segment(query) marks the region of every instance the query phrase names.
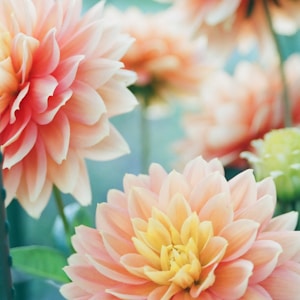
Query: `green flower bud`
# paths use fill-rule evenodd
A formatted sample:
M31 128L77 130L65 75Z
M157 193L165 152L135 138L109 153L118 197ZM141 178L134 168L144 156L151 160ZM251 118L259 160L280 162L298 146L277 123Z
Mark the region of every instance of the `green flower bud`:
M257 181L270 176L274 179L277 191L277 196L279 201L288 202L300 201L300 128L285 128L283 129L274 130L266 134L263 139L253 141L252 145L254 149L253 153L251 152L243 152L241 156L247 159L254 170Z

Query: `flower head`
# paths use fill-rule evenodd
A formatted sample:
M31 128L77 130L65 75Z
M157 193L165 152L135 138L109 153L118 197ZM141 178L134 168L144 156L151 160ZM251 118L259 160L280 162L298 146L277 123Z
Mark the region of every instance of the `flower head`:
M266 134L263 139L253 141L252 143L254 148L253 152L246 152L242 153L243 157L247 158L251 165L253 166L257 179L260 180L269 176L273 177L276 185L278 198L281 201L287 202L291 201L300 200L300 128L286 128L282 129L274 130Z
M275 186L271 178L256 183L251 170L247 170L228 181L224 178L222 165L217 159L207 162L198 157L186 165L182 173L175 171L168 173L158 164L151 165L148 175L126 175L124 179L124 192L113 190L109 192L107 202L99 204L96 214L96 229L83 226L77 227L72 242L76 253L69 258L69 266L64 268L72 282L63 286L61 292L68 299L90 298L97 299L151 299L155 300L206 299L295 299L300 293L300 232L293 231L297 220L297 213L292 212L272 219L276 200Z
M32 0L0 0L0 143L4 158L4 182L7 192L7 205L15 196L30 215L38 217L48 201L54 183L62 192L70 193L82 204L88 204L91 200L89 183L84 158L103 160L111 159L128 152L127 144L109 121L109 117L132 110L136 102L134 96L127 90L127 85L133 82L135 78L130 71L122 70L123 65L120 60L133 40L119 31L117 27L102 16L104 1L99 3L82 16L81 11L81 0L46 1Z
M217 157L221 160L224 165L239 166L245 165L245 161L240 158L240 153L251 148L250 144L252 140L262 137L265 133L272 129L281 127L283 123L283 117L280 98L281 86L278 74L271 70L264 69L258 65L247 62L240 62L237 66L233 75L220 71L213 74L203 85L202 92L199 98L198 105L194 111L185 113L184 117L183 126L186 137L176 145L176 149L180 154L180 160L185 162L201 154L206 159L211 159Z
M205 44L199 39L192 39L186 27L178 22L177 17L172 11L166 11L153 14L146 14L136 9L129 9L123 13L120 11L111 8L107 13L113 18L120 20L123 30L135 38L135 42L129 49L122 59L126 68L137 72L137 80L133 86L133 90L145 97L148 104L152 104L156 102L161 103L174 98L179 99L184 99L192 97L198 94L201 82L208 72L212 67L208 65L204 56L205 50Z

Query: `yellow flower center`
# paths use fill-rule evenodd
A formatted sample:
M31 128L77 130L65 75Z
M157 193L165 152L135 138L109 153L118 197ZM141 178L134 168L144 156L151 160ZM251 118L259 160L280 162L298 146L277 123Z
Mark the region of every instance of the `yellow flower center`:
M144 266L140 276L147 278L159 285L171 285L176 286L175 290L181 289L189 291L191 293L199 293L213 284L215 279L214 275L214 271L220 261L224 256L228 243L223 237L214 236L212 223L209 221L200 221L197 214L186 211L186 217L178 216L175 221L159 210L153 207L152 216L147 222L138 218L133 220L133 224L136 236L132 239L137 251L149 264Z

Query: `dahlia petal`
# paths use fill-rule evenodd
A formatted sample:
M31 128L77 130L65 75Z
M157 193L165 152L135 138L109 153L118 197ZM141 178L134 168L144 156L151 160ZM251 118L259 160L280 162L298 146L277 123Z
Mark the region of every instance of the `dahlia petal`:
M41 42L35 54L33 61L33 67L31 73L32 77L41 77L46 76L52 73L56 68L59 63L60 55L60 51L59 46L56 39L56 29L52 28L46 35Z
M257 183L257 200L265 195L271 195L274 200L274 206L277 196L276 191L276 187L274 181L271 177L267 177L269 178L265 178Z
M23 160L23 167L26 173L24 171L23 178L24 176L28 186L28 197L33 201L38 198L44 186L46 180L47 168L47 161L45 148L43 143L39 138L35 144L35 145L29 153Z
M124 213L123 216L127 215L129 213L125 213L126 210L127 212L127 200L124 193L122 191L114 189L112 189L108 191L107 201L106 202L111 205L119 208L124 210ZM101 205L98 205L96 214L98 214L98 207ZM100 226L100 224L95 223L98 225Z
M40 133L42 137L48 153L53 160L58 164L62 164L62 161L66 159L69 147L70 135L70 127L68 119L64 112L59 111L56 115L52 122L42 127L41 128Z
M254 264L253 275L250 277L249 284L259 284L259 282L265 279L270 275L277 265L279 255L282 253L282 247L277 243L271 240L262 240L260 241L255 241L253 245L245 255L243 255L243 259L249 260Z
M295 273L287 267L282 266L278 268L264 281L260 284L270 295L272 299L277 300L283 300L281 299L290 300L296 300L300 293L300 274Z
M189 201L191 206L194 211L200 211L205 204L205 203L209 201L209 199L217 194L226 192L227 190L229 193L228 185L226 179L218 172L213 172L203 179L196 183L195 184L191 192L190 198Z
M219 234L220 231L228 224L233 221L233 215L232 206L230 202L230 195L227 193L222 193L216 195L209 200L202 208L199 213L199 218L202 220L207 220L212 222L215 234Z
M264 288L259 285L255 285L257 286L250 286L248 287L246 292L241 299L242 300L251 300L255 299L256 300L271 300L273 299L270 295Z
M54 77L50 76L46 76L39 78L35 78L31 80L29 94L28 92L28 96L30 99L30 103L33 110L38 113L42 113L43 112L47 109L48 105L48 101L50 96L53 96L54 92L55 89L58 84L56 79Z
M37 199L30 199L29 196L28 188L27 184L25 180L21 179L16 195L17 199L20 199L19 202L21 205L27 212L31 217L35 218L39 218L42 212L45 208L47 204L51 194L52 190L52 183L47 180L45 181L42 189L40 193L36 198Z
M14 71L10 57L7 58L0 61L0 90L3 91L12 91L17 89L18 83L16 76L14 73ZM0 110L1 111L3 111L3 109Z
M85 83L89 85L94 89L98 89L103 85L107 83L120 68L123 67L123 63L116 61L103 58L98 58L91 61L85 61L81 64L77 75L78 79ZM120 105L120 101L116 103L116 106Z
M178 194L173 195L167 208L167 214L169 217L173 225L179 232L181 228L182 228L185 221L192 213L190 206L189 206L187 201L182 194L178 193Z
M101 38L101 30L103 27L103 21L99 21L97 20L92 23L88 24L84 27L81 28L71 35L68 40L60 45L61 53L61 59L75 55L77 55L80 53L84 53L88 57L92 55L95 51ZM90 38L89 39L89 43L85 43L86 37Z
M235 217L237 219L249 219L254 221L260 224L260 227L263 228L270 220L273 214L275 209L274 204L274 200L271 196L267 194L254 203L250 204L249 205L249 206L236 212Z
M105 104L104 106L103 100L97 92L88 85L84 83L77 80L72 86L73 94L71 100L67 102L64 109L69 117L73 121L87 125L91 125L95 124L106 111Z
M182 194L183 197L188 198L189 192L189 187L187 182L185 178L179 173L175 171L172 171L164 182L161 188L159 195L159 205L164 208L165 208L166 210L169 205L169 199L173 199L171 198L176 194Z
M33 60L33 53L35 52L39 45L39 41L34 38L30 36L26 36L26 35L22 33L18 33L15 37L13 41L13 55L11 55L14 68L21 78L20 84L23 86L27 79L32 66Z
M223 299L238 299L242 297L245 293L248 286L248 280L252 273L253 265L252 263L246 260L239 259L234 261L230 263L225 263L221 265L215 270L216 280L211 288L212 292Z
M135 251L135 249L132 243L131 239L126 239L125 237L121 237L116 235L113 235L107 232L101 231L102 239L103 239L103 243L107 251L110 255L115 261L119 261L121 256L125 254L130 252ZM119 247L121 243L122 247Z
M19 185L23 171L23 165L22 163L18 163L9 169L3 169L3 178L4 184L6 191L5 205L8 206L13 199L16 194L17 189Z
M106 84L98 89L99 94L101 95L105 102L105 104L108 109L107 113L109 118L110 117L114 116L131 111L138 103L136 97L127 89L125 85L120 85L116 79L110 79Z
M37 126L32 122L30 122L23 131L21 135L14 143L10 145L5 148L5 154L3 164L3 168L11 168L11 167L19 162L30 152L34 145L36 141L37 137Z
M34 117L35 122L40 125L42 125L49 124L54 118L63 105L69 100L72 94L72 90L68 90L63 93L62 93L57 96L55 95L49 99L47 111L43 112L44 113L36 114Z
M144 189L140 187L134 187L132 189L128 199L128 210L130 218L134 218L136 217L141 218L145 220L151 217L152 209L154 207L157 202L157 197L151 191Z
M75 182L75 186L74 189L70 192L75 199L83 206L85 206L89 205L92 201L91 189L90 186L89 177L85 163L83 159L79 159L79 171L77 179Z
M162 182L164 182L167 177L167 173L164 168L160 165L155 163L152 163L149 168L150 185L150 189L156 194L158 194L161 188L162 184Z
M151 299L147 297L155 287L154 284L150 283L144 283L146 284L142 284L130 285L120 284L112 288L107 289L106 292L118 298L113 298L116 299L132 300Z
M76 56L69 57L64 60L60 62L56 69L53 73L53 75L57 80L59 85L58 86L54 92L58 95L63 92L64 92L69 88L70 88L78 74L78 69L80 64L84 58L84 56L82 55L74 55Z
M70 146L75 149L79 149L83 148L88 153L92 147L98 145L98 143L104 140L110 133L110 125L105 115L103 115L95 124L91 125L86 125L81 123L75 122L69 118L70 128L71 133L70 140ZM91 159L93 157L87 157Z
M282 247L283 251L279 256L277 265L281 266L280 265L294 258L295 257L300 257L300 243L298 242L300 239L300 231L280 231L276 232L262 232L258 237L259 240L271 240L278 243L281 247Z
M28 83L23 86L23 87L19 92L17 96L14 100L10 111L10 124L15 123L16 121L16 114L20 109L21 102L23 101L29 91L30 83ZM28 109L29 114L31 114L30 110ZM25 110L26 109L22 108L22 114L24 109Z
M298 219L298 212L292 211L275 217L270 220L270 221L264 229L264 231L275 231L290 230L294 230L296 227Z
M109 123L109 134L105 137L98 143L90 147L86 148L81 151L84 155L87 158L102 161L110 160L115 159L121 156L130 152L129 147L127 143L118 131Z
M74 178L78 178L79 174L79 159L77 155L77 154L72 151L69 151L68 155L66 160L62 161L61 165L49 159L48 162L48 175L51 180L57 187L61 192L65 193L69 193L69 192L74 190L76 184L76 180L74 180ZM69 174L73 174L70 177Z
M133 231L131 223L125 216L129 217L128 216L128 212L122 208L116 205L115 206L111 205L109 206L104 203L98 205L97 210L97 220L100 220L99 225L97 222L97 229L102 231L109 232L116 236L127 237L129 241L132 235L133 237Z
M79 287L75 284L71 282L62 286L60 289L60 293L65 297L68 299L85 300L89 300L92 295L93 294L88 293ZM101 299L103 299L102 297Z
M255 179L253 175L253 170L249 169L240 173L229 181L232 196L232 200L233 206L235 211L249 205L254 202L257 197L257 185Z
M233 222L224 227L224 229L220 231L219 235L226 239L228 243L227 249L222 261L230 261L236 259L246 253L252 245L256 238L259 226L259 224L251 220L242 219Z

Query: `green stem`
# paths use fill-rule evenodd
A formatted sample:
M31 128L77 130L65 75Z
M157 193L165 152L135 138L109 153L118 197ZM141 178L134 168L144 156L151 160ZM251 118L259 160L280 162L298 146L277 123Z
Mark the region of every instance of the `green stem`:
M292 127L291 108L289 98L287 83L287 82L284 70L284 59L283 54L281 50L280 42L278 36L275 31L273 26L272 19L268 3L269 0L262 0L263 5L267 21L272 37L274 41L279 58L279 69L282 82L283 86L283 95L284 117L284 121L285 127Z
M9 248L8 227L8 223L6 219L5 198L6 197L5 190L3 185L2 172L2 167L3 157L0 151L0 220L1 224L0 225L0 261L1 259L0 266L0 300L12 300L14 297L14 290L12 282L11 270L11 266L12 262L9 253Z
M147 110L147 103L146 99L142 99L141 102L141 116L140 120L141 144L141 165L142 173L147 173L149 165L150 147L150 140L149 142L150 137L149 122L146 116Z
M55 186L53 188L53 192L56 204L58 211L59 214L63 223L66 236L67 238L69 235L70 227L64 212L64 208L63 201L60 190Z

